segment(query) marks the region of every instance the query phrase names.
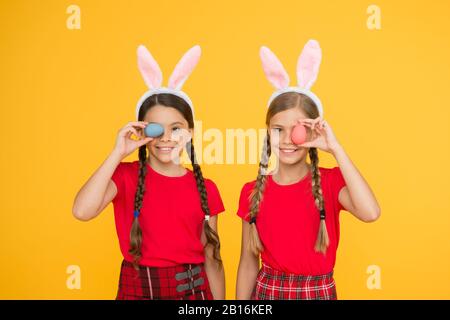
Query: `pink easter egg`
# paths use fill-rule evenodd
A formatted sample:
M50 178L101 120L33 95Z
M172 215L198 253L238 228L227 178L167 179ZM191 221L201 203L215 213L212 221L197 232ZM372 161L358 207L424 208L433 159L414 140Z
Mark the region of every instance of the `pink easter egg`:
M297 124L293 129L291 133L291 139L293 143L299 145L299 144L303 144L306 140L306 135L307 135L305 127L301 124Z

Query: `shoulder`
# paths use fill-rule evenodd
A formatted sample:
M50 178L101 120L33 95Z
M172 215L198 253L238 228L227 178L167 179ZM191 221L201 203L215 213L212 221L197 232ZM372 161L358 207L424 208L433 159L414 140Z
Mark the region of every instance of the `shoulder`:
M335 169L333 168L331 168L319 167L320 172L324 174L328 174L333 170Z
M128 178L133 176L133 177L138 175L139 171L139 161L135 161L127 162L123 161L118 164L113 174L113 180L124 179L128 179Z
M334 176L338 174L340 174L340 168L336 166L337 167L327 168L323 167L319 167L319 171L320 171L322 177L332 178Z
M217 185L213 180L208 178L204 178L205 186L208 191L220 192L219 191L219 189Z
M203 176L203 179L205 187L209 194L210 193L219 193L219 189L216 183L211 179L207 178ZM193 170L186 168L187 172L186 177L189 178L192 183L196 183L196 178Z
M119 170L123 172L128 172L133 170L139 167L139 161L136 161L126 162L123 161L119 163L116 170Z
M252 180L244 184L241 189L241 196L246 196L248 197L251 193L255 186L256 182L256 180Z
M320 167L319 169L321 173L321 179L327 183L332 186L335 186L340 189L341 187L345 185L345 181L341 171L339 167L337 165L336 167L328 168L322 168Z

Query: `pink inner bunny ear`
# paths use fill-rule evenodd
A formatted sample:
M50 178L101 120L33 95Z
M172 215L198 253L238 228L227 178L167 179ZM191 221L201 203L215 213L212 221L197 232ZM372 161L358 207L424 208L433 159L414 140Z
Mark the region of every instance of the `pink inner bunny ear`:
M299 87L309 89L313 85L317 78L322 57L322 52L318 42L315 40L309 40L305 45L303 50L298 60L297 67L297 78Z
M147 86L151 89L153 89L161 87L162 81L162 73L160 67L156 61L144 45L140 45L137 50L138 63L138 67L145 82Z
M176 90L180 90L184 83L198 63L201 55L201 50L200 46L196 45L187 51L180 60L174 69L169 79L168 87Z
M290 80L288 75L279 59L276 56L269 48L263 46L260 50L260 56L264 72L267 78L275 88L280 89L284 88L289 86L289 82Z

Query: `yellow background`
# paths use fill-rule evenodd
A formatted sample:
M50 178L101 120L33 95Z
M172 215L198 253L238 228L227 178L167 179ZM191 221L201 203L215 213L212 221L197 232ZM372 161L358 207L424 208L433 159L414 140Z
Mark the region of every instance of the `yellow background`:
M203 120L203 128L260 128L264 126L265 106L272 89L263 74L258 54L260 45L267 45L279 56L294 82L297 57L307 40L313 38L320 42L324 55L319 76L313 89L323 100L326 118L342 144L375 191L382 209L381 219L374 224L363 224L345 212L341 213L341 240L335 274L339 299L450 298L450 171L449 167L450 107L449 88L450 76L449 1L375 1L381 10L381 30L369 30L366 25L368 1L86 1L10 1L0 1L1 66L0 125L1 152L0 161L0 203L1 225L0 299L114 299L116 294L121 258L114 225L112 204L97 218L87 224L72 218L71 208L75 194L113 148L117 130L134 117L135 102L146 89L136 66L136 47L143 42L161 65L166 80L181 55L194 44L201 44L203 51L201 62L184 87L195 103L197 120ZM226 272L228 300L233 298L240 245L240 220L235 214L241 185L255 178L257 165L203 165L204 174L219 186L227 211L221 215L220 228ZM72 3L81 8L81 30L68 30L66 9ZM68 265L78 265L81 269L81 290L71 290L66 287ZM381 267L381 290L369 290L366 285L368 265ZM320 154L323 167L336 165L331 156ZM138 158L135 152L127 161Z

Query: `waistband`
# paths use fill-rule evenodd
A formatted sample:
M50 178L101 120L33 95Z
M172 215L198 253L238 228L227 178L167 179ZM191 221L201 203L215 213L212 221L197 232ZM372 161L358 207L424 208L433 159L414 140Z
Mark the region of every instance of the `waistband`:
M274 268L264 263L262 263L262 267L261 267L260 271L266 274L271 276L273 278L284 280L284 279L288 279L302 281L307 281L328 280L332 280L333 278L334 271L332 271L326 274L320 275L303 275L285 272Z
M147 268L151 270L177 270L190 269L194 268L198 266L202 268L204 267L204 263L186 263L182 264L179 264L171 266L161 267L142 265L138 264L138 268L141 269L146 270ZM127 267L134 267L133 263L124 259L122 261L122 266Z

